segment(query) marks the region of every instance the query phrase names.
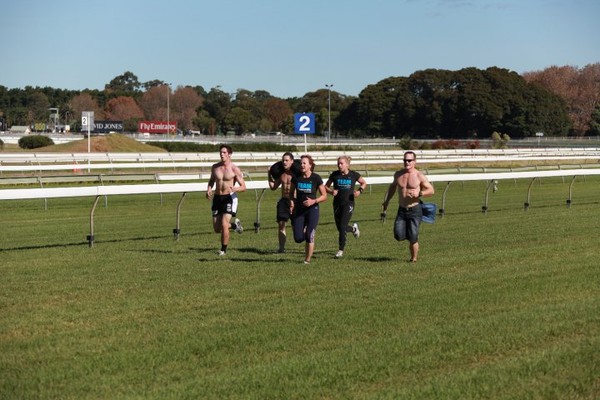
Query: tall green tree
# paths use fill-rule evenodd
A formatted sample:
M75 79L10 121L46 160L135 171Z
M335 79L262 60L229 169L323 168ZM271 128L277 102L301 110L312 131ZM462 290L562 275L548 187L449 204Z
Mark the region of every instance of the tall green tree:
M226 133L228 129L226 123L226 119L232 107L232 103L230 94L220 89L220 87L214 87L206 95L205 100L201 108L201 109L206 111L216 122L217 126L217 133L221 132Z
M105 92L112 98L122 96L137 98L142 94L143 85L139 81L137 76L133 73L129 71L127 71L122 74L112 79L109 83L105 85ZM150 87L157 86L154 85Z
M359 94L358 98L352 99L351 103L342 110L336 122L344 133L351 133L356 136L368 136L372 137L383 136L392 136L396 133L397 117L400 113L414 114L414 104L411 100L404 104L398 100L399 94L406 101L410 96L407 85L407 79L402 77L391 77L383 80L374 85L369 85ZM411 111L407 111L403 106L408 106Z
M193 125L198 128L198 129L202 134L211 135L215 135L217 132L217 121L212 117L210 115L206 110L200 110L197 115L193 120Z
M257 130L259 125L260 120L249 111L240 107L233 107L227 116L225 121L228 127L233 130L239 135L245 132L252 132Z
M40 91L33 90L27 95L28 124L39 123L47 123L50 113L49 111L50 103L47 96Z
M415 72L407 78L393 77L385 79L364 89L355 102L343 115L345 121L343 125L347 132L363 129L370 136L397 136L454 138L489 137L493 131L504 132L515 138L533 135L541 129L549 135L565 135L569 123L564 102L557 96L547 91L529 84L516 73L504 69L492 67L485 70L470 68L454 71L431 69Z
M589 133L592 135L596 136L600 136L600 102L596 107L592 114L590 122L590 129Z
M267 92L263 91L259 92L254 92L244 89L239 89L236 94L235 99L233 102L233 107L242 109L251 114L253 118L257 119L261 119L264 114L264 103L270 96Z

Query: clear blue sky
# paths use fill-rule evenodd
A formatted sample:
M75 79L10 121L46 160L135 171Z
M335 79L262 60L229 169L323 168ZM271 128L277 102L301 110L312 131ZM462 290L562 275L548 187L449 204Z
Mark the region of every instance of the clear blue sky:
M429 68L457 70L466 67L486 68L494 65L520 73L558 65L582 66L600 62L600 0L256 0L4 0L0 6L0 25L2 60L0 64L0 84L9 88L36 86L75 90L100 89L116 76L130 70L143 82L157 79L177 85L201 85L207 90L220 85L222 90L233 93L238 89L265 90L278 97L299 97L333 83L333 90L346 95L358 95L366 86L391 76L408 76L418 70Z

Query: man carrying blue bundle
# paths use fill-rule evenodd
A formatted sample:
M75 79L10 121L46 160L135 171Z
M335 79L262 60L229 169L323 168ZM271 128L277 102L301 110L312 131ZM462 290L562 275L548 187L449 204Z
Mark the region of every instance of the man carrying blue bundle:
M416 154L411 151L406 151L403 158L404 168L398 171L394 175L394 180L390 185L384 201L382 204L383 212L386 212L389 202L396 191L398 191L399 201L399 207L397 216L394 225L394 238L399 241L405 240L409 241L410 258L409 262L417 262L417 258L419 250L418 236L420 223L423 215L420 198L433 195L435 191L432 185L424 174L416 169Z

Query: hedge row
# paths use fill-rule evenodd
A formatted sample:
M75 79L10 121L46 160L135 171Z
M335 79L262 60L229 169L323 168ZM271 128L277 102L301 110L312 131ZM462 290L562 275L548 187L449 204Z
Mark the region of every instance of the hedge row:
M47 146L54 145L53 141L50 137L42 135L27 135L29 136L24 136L19 139L18 144L20 148L25 149L33 149Z

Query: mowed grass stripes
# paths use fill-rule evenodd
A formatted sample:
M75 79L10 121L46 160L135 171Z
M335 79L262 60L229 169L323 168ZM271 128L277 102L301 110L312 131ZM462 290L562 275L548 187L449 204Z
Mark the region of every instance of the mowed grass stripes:
M486 186L485 182L452 183L446 196L446 215L433 225L422 225L420 262L409 265L407 244L394 241L392 231L395 209L391 207L383 224L378 216L385 188L373 186L357 203L354 220L360 223L361 238L349 237L344 257L336 260L337 240L330 201L322 206L315 256L310 266L303 265L303 245L294 243L289 229L288 252L278 255L274 208L278 193L266 192L262 205L260 233L253 233L256 209L254 190L241 195L240 216L247 230L241 235L233 234L227 258L218 258L219 236L211 231L209 203L201 194L187 195L182 208L180 240L173 239L178 195L154 196L116 196L100 202L95 214L95 247L89 248L86 241L93 199L52 199L44 211L44 201L0 202L0 398L157 398L304 399L308 398L587 399L600 397L600 302L597 235L600 230L599 179L576 180L571 208L566 207L570 180L546 179L533 184L529 209L524 211L529 181L502 181L489 198L489 212L481 212ZM435 202L440 205L445 185L436 184Z

